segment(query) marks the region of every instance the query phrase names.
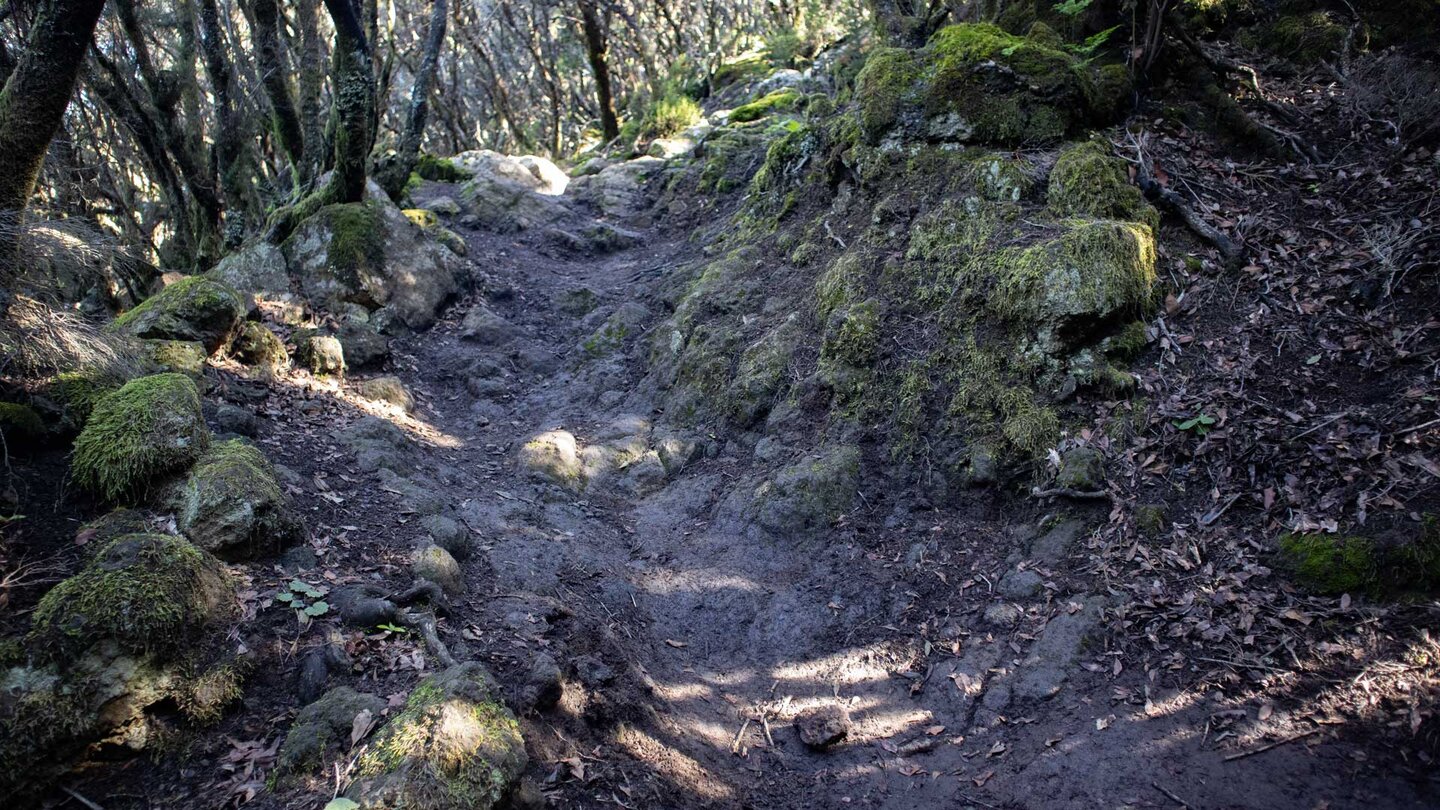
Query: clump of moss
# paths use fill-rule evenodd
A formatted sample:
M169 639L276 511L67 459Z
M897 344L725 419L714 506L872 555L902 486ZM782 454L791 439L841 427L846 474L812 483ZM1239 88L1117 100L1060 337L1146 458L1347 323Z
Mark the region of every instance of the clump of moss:
M328 224L331 235L327 256L329 267L343 278L354 280L356 288L363 274L382 271L384 264L384 230L380 212L372 202L331 205L321 209L315 216L319 218L323 217Z
M427 209L419 208L412 208L401 211L405 217L416 226L425 229L433 228L439 226L439 219L436 213Z
M751 129L722 128L702 144L703 160L697 186L700 191L726 193L745 186L762 158L765 150L763 134Z
M997 143L1038 143L1056 140L1086 124L1092 117L1089 101L1094 91L1090 69L1070 54L1025 37L1015 36L989 24L959 24L942 28L923 48L913 51L889 48L873 52L857 81L856 96L863 135L869 143L878 143L892 129L900 128L929 139Z
M470 179L472 175L457 165L452 160L438 157L428 153L422 153L419 157L414 171L420 178L434 182L457 183Z
M999 352L979 347L972 337L968 337L944 355L944 365L954 389L948 408L949 416L964 421L972 435L988 440L1000 440L1007 446L1027 454L1034 455L1053 445L1059 433L1059 420L1053 410L1040 403L1034 390L1023 381L1034 372L1025 367L1024 358L1002 356Z
M795 90L781 90L766 95L733 109L730 114L729 120L734 123L748 123L778 112L794 110L802 96Z
M1294 533L1288 533L1279 538L1281 556L1297 578L1310 589L1323 594L1359 593L1371 590L1377 582L1378 566L1377 551L1373 541L1365 537Z
M100 399L76 442L71 468L77 482L110 502L143 497L159 478L187 469L209 445L210 435L204 423L198 393L193 382L184 375L169 373L139 378Z
M212 667L201 673L182 680L175 694L174 698L182 713L192 722L203 725L211 725L219 720L225 708L243 696L243 685L246 675L246 668L237 661Z
M244 316L244 305L238 293L223 283L201 276L190 276L169 285L114 321L111 328L141 338L200 342L211 355L230 343Z
M515 787L527 761L517 720L500 700L491 676L478 663L468 662L430 676L414 688L403 709L380 730L356 763L357 780L345 794L364 806L383 797L383 806L428 810L457 807L485 810L501 806Z
M141 357L150 370L157 372L176 372L197 378L202 376L208 355L204 346L197 341L167 340L142 340L140 344Z
M146 534L152 531L151 525L145 514L137 510L126 508L117 509L84 524L76 534L76 543L83 542L89 551L96 552L105 548L114 540L122 536L132 534Z
M1255 43L1302 64L1314 64L1329 58L1342 48L1348 30L1327 11L1315 11L1305 14L1286 15L1277 19L1269 28L1269 35Z
M1158 231L1159 213L1145 201L1138 187L1129 182L1123 162L1113 157L1096 141L1088 141L1070 147L1061 152L1050 175L1048 190L1048 206L1060 216L1121 220L1141 222Z
M739 82L763 77L770 69L770 63L762 56L749 56L744 58L722 63L715 71L711 78L711 85L717 90Z
M59 583L42 598L35 612L30 641L52 658L73 658L101 641L113 641L127 652L168 656L181 651L198 638L203 629L231 615L236 597L233 583L223 566L213 557L179 537L156 534L134 534L119 537L103 548L81 572Z
M51 380L45 392L64 408L66 420L78 428L83 427L90 416L96 404L108 394L118 390L126 381L121 377L98 370L63 372Z
M40 440L45 435L45 426L37 413L30 407L14 403L0 402L0 436L3 436L7 446L12 449L31 444Z

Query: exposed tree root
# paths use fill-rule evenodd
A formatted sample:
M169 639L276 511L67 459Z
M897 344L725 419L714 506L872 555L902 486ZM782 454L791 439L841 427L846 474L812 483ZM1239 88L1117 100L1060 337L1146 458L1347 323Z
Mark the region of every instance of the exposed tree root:
M1137 173L1136 182L1148 199L1181 218L1189 229L1216 248L1227 266L1238 267L1244 256L1243 247L1205 220L1174 190L1161 185L1154 177L1140 141L1132 135L1131 142L1137 153L1136 169Z

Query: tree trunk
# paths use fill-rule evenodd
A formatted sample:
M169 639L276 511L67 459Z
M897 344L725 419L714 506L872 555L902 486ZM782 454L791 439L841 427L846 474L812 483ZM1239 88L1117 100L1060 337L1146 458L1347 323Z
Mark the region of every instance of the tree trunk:
M601 16L595 6L595 0L580 0L579 4L588 60L594 77L604 141L609 142L619 137L619 123L614 105L610 72L607 57L607 22Z
M367 162L373 136L376 104L372 56L361 21L351 0L324 0L336 29L336 40L333 58L333 78L335 89L333 118L335 176L332 182L336 195L335 202L354 203L363 200L365 190Z
M247 139L242 117L237 110L232 70L226 54L217 0L200 0L200 42L206 70L214 92L218 118L215 152L226 209L225 217L226 227L225 240L228 247L238 246L245 236L247 204L252 188L247 176L244 154Z
M319 33L317 16L318 0L296 0L296 19L301 35L299 66L299 93L303 138L306 148L306 158L300 172L301 181L308 186L325 168L325 131L321 98L324 79L323 47Z
M0 174L0 216L19 217L34 190L50 142L60 126L84 62L90 40L105 0L49 0L40 9L32 26L26 48L0 91L0 155L4 155L6 167ZM0 251L4 250L4 237L0 237Z
M254 0L253 11L255 22L254 36L257 59L263 85L271 103L274 130L279 144L297 175L305 157L306 146L301 122L282 61L278 21L279 12L276 0Z
M416 72L408 113L396 154L378 175L377 179L388 195L398 202L403 194L405 186L416 164L429 113L429 98L435 82L441 48L444 44L447 21L447 0L434 0L422 60Z

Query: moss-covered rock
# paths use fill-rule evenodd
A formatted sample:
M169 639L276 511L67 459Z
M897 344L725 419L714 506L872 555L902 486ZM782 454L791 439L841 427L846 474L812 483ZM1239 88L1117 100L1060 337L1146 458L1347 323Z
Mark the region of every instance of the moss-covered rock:
M1089 447L1076 447L1065 451L1062 455L1055 481L1056 486L1078 492L1094 492L1103 489L1105 480L1104 456L1099 450Z
M346 369L346 357L343 346L337 337L312 330L303 330L295 335L296 359L300 365L315 375L330 375L343 374Z
M44 393L63 408L63 417L67 424L76 429L82 428L88 420L96 404L108 394L118 390L126 381L121 375L97 369L61 373L47 383Z
M198 393L193 382L184 375L170 373L137 378L99 400L76 442L71 468L77 483L109 501L145 498L161 478L186 470L207 448L211 437L203 421Z
M1281 557L1297 579L1308 588L1322 594L1362 593L1374 587L1377 581L1379 566L1377 550L1373 541L1366 537L1294 533L1282 535L1279 542Z
M84 524L76 534L76 542L85 546L88 551L94 553L104 549L113 541L124 535L153 533L153 529L150 521L144 513L138 510L121 507Z
M733 109L730 114L729 121L736 123L744 123L751 122L775 113L794 109L803 97L795 90L780 90L761 97Z
M186 649L210 629L233 616L236 605L235 586L223 565L215 558L180 537L158 534L122 535L100 550L81 572L59 583L42 598L35 613L30 642L51 659L72 660L101 642L114 642L125 652L166 658Z
M223 283L205 277L191 276L169 285L117 319L112 325L113 329L141 338L199 342L210 355L229 345L240 325L245 313L245 306L238 293Z
M283 341L269 328L258 322L247 321L242 326L232 346L232 353L235 358L246 365L274 370L286 367L289 363L289 356Z
M142 361L148 369L154 373L174 372L197 378L203 376L206 361L209 355L204 345L195 341L148 339L138 342Z
M754 492L747 512L758 525L778 536L803 537L825 529L853 506L859 482L860 452L856 447L846 445L828 449L781 470L770 480L762 483Z
M357 392L367 400L389 404L408 412L415 410L415 401L413 395L399 378L392 375L385 375L360 381L356 386Z
M585 482L584 468L579 457L577 442L573 434L562 430L544 432L533 438L522 447L519 458L521 466L537 477L577 490L583 489Z
M0 402L0 436L3 436L6 447L12 450L29 446L39 442L46 433L45 426L39 415L30 407L16 403Z
M412 563L412 571L417 578L427 580L440 586L445 593L453 596L465 592L465 582L463 572L453 555L442 546L434 544L425 544L416 549Z
M492 677L479 663L466 662L426 678L415 687L404 708L377 733L356 764L356 780L344 793L364 810L448 810L461 807L482 810L502 806L514 790L528 761L517 721L501 701Z
M350 744L355 718L363 712L369 712L372 718L378 719L385 708L385 701L371 694L359 693L347 686L339 686L328 691L314 702L300 709L278 753L277 766L282 778L317 771L323 766L328 755L338 754Z
M1094 118L1090 102L1094 92L1092 69L1066 52L1028 38L1012 35L988 24L960 24L943 28L921 49L879 48L871 54L857 81L855 95L862 135L868 143L877 144L893 131L915 139L988 143L1019 144L1052 142L1077 131Z
M278 481L271 465L260 451L241 439L214 443L194 465L185 481L176 487L168 500L175 513L178 528L200 548L226 560L241 560L272 555L300 541L305 535L304 523Z
M1144 223L1158 231L1159 215L1144 199L1138 187L1129 182L1123 161L1113 157L1098 141L1088 141L1068 147L1061 152L1050 175L1047 201L1050 208L1062 217L1121 220Z

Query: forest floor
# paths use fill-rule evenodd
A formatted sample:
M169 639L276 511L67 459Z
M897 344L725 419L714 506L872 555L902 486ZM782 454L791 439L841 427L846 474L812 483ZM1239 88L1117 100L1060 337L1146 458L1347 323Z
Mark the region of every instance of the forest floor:
M108 809L149 807L318 808L334 794L334 779L264 788L292 714L299 662L326 637L272 598L295 575L333 589L357 582L403 590L427 502L460 516L478 541L439 633L455 655L485 661L519 708L534 780L554 807L1346 808L1435 806L1434 738L1431 700L1439 648L1423 628L1435 626L1432 606L1302 596L1264 566L1277 496L1321 526L1335 516L1322 481L1352 481L1423 505L1435 498L1421 446L1408 386L1426 386L1435 342L1431 278L1399 308L1345 308L1345 274L1305 274L1312 262L1361 261L1346 239L1286 235L1290 229L1353 232L1358 210L1385 204L1374 188L1433 188L1434 159L1319 174L1228 162L1196 149L1187 132L1161 132L1150 145L1154 156L1200 185L1213 210L1263 248L1236 274L1181 261L1192 243L1178 224L1165 226L1168 266L1182 269L1140 373L1148 422L1128 447L1112 447L1114 500L1059 504L993 489L937 504L873 469L862 474L860 506L817 540L774 539L720 507L755 459L714 436L708 452L655 491L597 488L578 493L534 478L516 459L532 437L563 428L583 444L652 445L666 430L644 386L646 333L665 317L656 277L700 255L688 235L645 226L641 244L599 259L559 256L513 236L466 230L469 256L491 279L431 330L396 344L391 367L419 400L414 414L361 399L347 385L295 372L261 383L221 364L210 395L255 409L266 454L296 473L288 486L309 519L314 559L249 570L244 641L259 661L243 704L217 727L180 738L159 758L89 766L53 802L78 807L77 793ZM377 632L346 637L352 668L331 678L399 703L419 673L437 668L413 633ZM614 358L596 358L583 342L622 303L643 306L642 328ZM813 709L846 710L847 736L824 751L803 744L793 724ZM1150 543L1138 541L1128 507L1157 498L1169 500L1172 525ZM474 306L489 306L510 324L496 341L463 338L462 318ZM366 472L355 465L357 443L381 441L389 469ZM530 711L554 669L565 672L559 705ZM1218 417L1208 436L1171 427L1203 411ZM596 315L578 316L569 304L583 287L599 297ZM379 418L399 431L357 440L355 427ZM1370 361L1386 351L1421 357L1420 366ZM1372 451L1354 450L1357 426L1379 434ZM429 183L417 204L456 189ZM63 466L39 460L40 477L63 475ZM1388 350L1346 339L1347 328Z

